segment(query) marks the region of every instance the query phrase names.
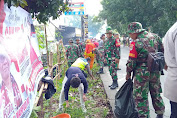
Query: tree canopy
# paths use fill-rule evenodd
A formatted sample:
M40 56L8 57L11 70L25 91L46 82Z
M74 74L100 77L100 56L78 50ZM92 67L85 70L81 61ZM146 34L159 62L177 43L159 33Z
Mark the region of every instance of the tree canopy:
M103 10L101 11L99 15L102 19L107 20L107 24L113 28L118 30L118 31L122 33L126 33L128 24L131 22L135 22L134 21L142 23L144 29L149 29L155 33L159 34L160 36L164 36L167 30L176 22L177 14L177 4L176 0L104 0L101 2L103 6Z
M68 0L66 0L66 2L65 4L63 0L4 0L6 4L7 2L9 6L13 5L17 6L21 6L22 7L30 13L32 13L33 17L37 18L37 19L39 22L46 23L49 19L51 16L53 19L57 19L61 14L69 9L67 6L68 4Z

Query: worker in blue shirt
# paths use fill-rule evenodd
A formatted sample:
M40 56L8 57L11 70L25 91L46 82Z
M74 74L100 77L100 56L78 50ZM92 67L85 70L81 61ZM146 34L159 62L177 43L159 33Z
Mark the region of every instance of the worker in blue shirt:
M68 96L68 94L70 86L72 86L74 88L78 88L80 96L81 107L83 111L84 112L88 111L86 110L84 101L86 100L86 96L84 95L88 92L87 91L88 86L87 81L82 71L79 67L75 67L71 66L66 72L66 76L65 76L63 81L62 84L62 89L60 94L59 105L59 110L62 111L63 109L64 98L66 101L66 107L69 107Z

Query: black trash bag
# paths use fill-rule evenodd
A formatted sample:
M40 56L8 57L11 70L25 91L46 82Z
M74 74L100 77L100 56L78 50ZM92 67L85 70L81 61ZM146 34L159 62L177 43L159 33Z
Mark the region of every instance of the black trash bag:
M133 97L133 84L132 79L128 79L116 94L115 97L115 108L114 112L116 117L119 118L138 118L138 112L135 106L135 103Z
M51 98L53 95L54 93L55 95L56 89L54 85L53 81L49 75L47 76L46 77L41 79L42 82L47 83L48 83L48 87L45 93L45 96L46 100Z

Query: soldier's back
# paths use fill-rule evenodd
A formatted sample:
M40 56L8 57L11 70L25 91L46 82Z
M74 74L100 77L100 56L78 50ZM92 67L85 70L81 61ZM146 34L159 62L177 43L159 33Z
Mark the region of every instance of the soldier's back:
M68 61L70 62L74 62L78 57L78 46L75 44L71 45L69 45L67 49L68 55Z

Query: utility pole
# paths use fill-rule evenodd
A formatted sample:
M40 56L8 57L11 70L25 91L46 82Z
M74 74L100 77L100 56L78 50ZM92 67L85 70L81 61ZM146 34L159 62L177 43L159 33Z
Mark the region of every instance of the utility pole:
M85 41L84 36L84 26L83 15L81 15L81 37L83 41Z
M88 15L82 15L81 18L81 31L82 39L85 41L88 37Z

